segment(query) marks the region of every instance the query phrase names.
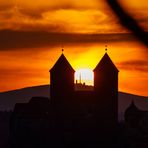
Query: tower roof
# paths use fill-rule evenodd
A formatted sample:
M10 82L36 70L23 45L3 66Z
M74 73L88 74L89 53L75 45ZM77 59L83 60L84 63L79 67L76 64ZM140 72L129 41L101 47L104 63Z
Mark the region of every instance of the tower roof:
M68 69L72 71L72 72L76 72L75 71L70 64L66 58L63 53L62 53L58 60L57 60L55 64L50 70L50 72L60 69L64 69L62 70L67 69Z
M105 54L98 64L97 65L93 71L100 70L107 67L108 69L108 67L111 68L116 71L119 72L117 68L114 64L106 52Z
M138 109L135 104L134 101L132 101L129 107L131 109L133 109L138 110Z
M134 111L139 112L140 111L136 106L133 100L127 109L126 108L125 114L131 113L132 112L136 112Z

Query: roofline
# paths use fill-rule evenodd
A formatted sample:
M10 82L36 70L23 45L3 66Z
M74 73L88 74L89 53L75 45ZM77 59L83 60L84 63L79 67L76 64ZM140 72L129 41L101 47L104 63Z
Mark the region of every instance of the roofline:
M63 52L61 55L52 67L49 71L50 73L52 71L56 63L57 63L61 56L64 56L70 66L72 71L75 72L75 71L67 59L64 55Z
M97 67L100 63L102 59L103 59L105 55L107 55L112 63L112 64L117 72L119 72L118 68L116 66L110 58L106 52L104 55L96 66L93 70L93 72L95 72L97 68Z

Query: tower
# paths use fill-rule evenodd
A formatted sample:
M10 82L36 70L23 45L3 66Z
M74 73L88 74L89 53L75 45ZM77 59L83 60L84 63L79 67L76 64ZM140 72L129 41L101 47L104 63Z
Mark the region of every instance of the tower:
M139 126L140 120L142 116L142 111L139 110L135 104L133 100L130 105L126 110L124 114L124 116L126 124L127 124L132 127L137 128Z
M50 71L50 92L51 102L55 104L60 104L66 102L66 99L73 94L74 90L74 70L71 66L66 58L63 53L61 55L55 64Z
M107 127L109 131L110 130L114 129L115 126L116 128L118 121L118 72L119 72L118 70L111 60L107 53L107 51L105 54L94 70L94 92L96 100L95 99L96 108L99 120L101 120L102 124L105 128Z

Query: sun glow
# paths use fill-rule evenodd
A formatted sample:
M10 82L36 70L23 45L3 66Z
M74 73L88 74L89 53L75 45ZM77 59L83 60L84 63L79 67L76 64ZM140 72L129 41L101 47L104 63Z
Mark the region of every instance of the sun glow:
M77 69L75 73L75 82L83 84L85 83L87 85L93 85L94 83L94 74L92 70L88 68L80 68L82 69Z

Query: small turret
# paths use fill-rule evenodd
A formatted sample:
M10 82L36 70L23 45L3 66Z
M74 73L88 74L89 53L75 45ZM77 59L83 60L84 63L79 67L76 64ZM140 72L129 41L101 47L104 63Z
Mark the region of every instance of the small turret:
M133 100L130 105L126 110L124 115L125 121L129 126L134 127L138 127L139 125L140 120L142 115L142 111L139 110L136 106Z

